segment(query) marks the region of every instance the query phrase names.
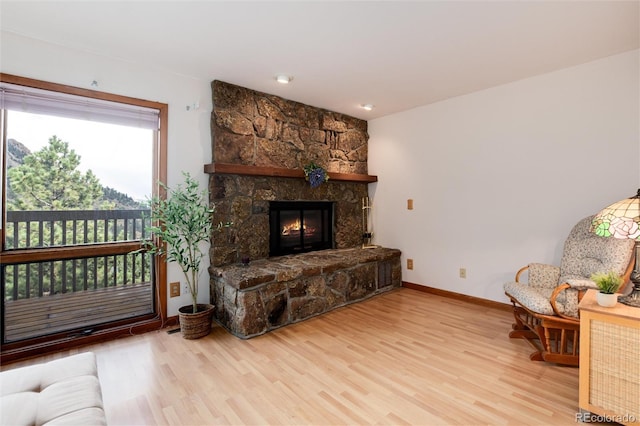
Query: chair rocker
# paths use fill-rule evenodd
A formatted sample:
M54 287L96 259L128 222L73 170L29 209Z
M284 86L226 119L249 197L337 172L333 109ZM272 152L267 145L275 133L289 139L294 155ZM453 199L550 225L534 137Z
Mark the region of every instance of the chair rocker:
M536 349L530 356L530 360L543 360L549 362L577 366L579 362L579 319L578 304L587 290L598 288L590 278L593 273L613 271L624 277L624 286L630 285L629 280L634 265L633 256L635 244L633 240L600 237L590 232L592 216L583 219L574 226L565 242L560 266L532 263L522 268L516 273L515 281L504 284L504 291L512 303L515 322L508 337L525 339ZM528 276L526 283L521 281L526 271Z

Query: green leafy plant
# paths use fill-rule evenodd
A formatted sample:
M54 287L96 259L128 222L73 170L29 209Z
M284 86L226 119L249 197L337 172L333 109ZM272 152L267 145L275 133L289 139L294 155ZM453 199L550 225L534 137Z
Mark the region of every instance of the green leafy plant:
M205 254L201 248L201 244L211 238L211 233L214 228L212 220L214 208L209 207L205 190L201 190L198 183L187 173L183 171L184 183L171 189L162 183L159 184L167 191L166 200L156 196L150 200L151 214L151 225L145 229L151 234L149 238L143 241L141 250L160 255L166 255L166 262L176 262L180 267L184 275L192 297L193 313L197 313L198 279L203 258ZM231 225L220 223L215 227L219 229Z
M606 273L601 272L592 274L590 278L593 280L601 293L610 294L614 294L620 287L623 283L623 278L611 270L610 272Z

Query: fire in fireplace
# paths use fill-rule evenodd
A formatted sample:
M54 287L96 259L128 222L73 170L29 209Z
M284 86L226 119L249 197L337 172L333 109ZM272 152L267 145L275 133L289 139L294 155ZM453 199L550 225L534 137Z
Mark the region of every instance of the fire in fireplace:
M275 256L334 248L333 202L303 201L271 201L269 213L270 223L270 256Z

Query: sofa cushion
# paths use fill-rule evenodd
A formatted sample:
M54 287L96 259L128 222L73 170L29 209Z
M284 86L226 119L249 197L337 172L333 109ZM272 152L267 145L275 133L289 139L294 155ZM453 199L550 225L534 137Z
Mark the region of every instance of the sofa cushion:
M71 426L106 425L106 422L104 418L104 410L94 407L92 408L87 408L70 413L60 417L58 417L49 422L43 424L42 426Z
M95 355L89 352L55 360L43 364L13 369L0 373L0 424L5 425L106 425L106 419L103 407L101 391L97 370Z
M44 424L52 421L60 417L89 408L103 408L101 394L100 385L96 376L79 376L66 379L52 384L42 390L39 395L38 406L37 424Z
M3 395L0 399L0 424L5 425L36 425L37 410L33 410L38 404L38 392L18 392L13 394ZM2 379L2 387L4 387L4 376Z

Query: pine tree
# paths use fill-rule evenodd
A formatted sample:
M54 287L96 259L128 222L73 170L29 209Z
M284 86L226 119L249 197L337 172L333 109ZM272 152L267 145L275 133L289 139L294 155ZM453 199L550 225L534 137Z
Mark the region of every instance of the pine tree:
M50 138L47 146L25 157L23 164L12 168L8 170L8 182L11 189L18 197L9 201L9 210L52 210L91 209L98 205L103 196L102 187L98 179L90 169L85 174L77 169L81 158L73 149L69 149L69 144L61 140L54 135Z

